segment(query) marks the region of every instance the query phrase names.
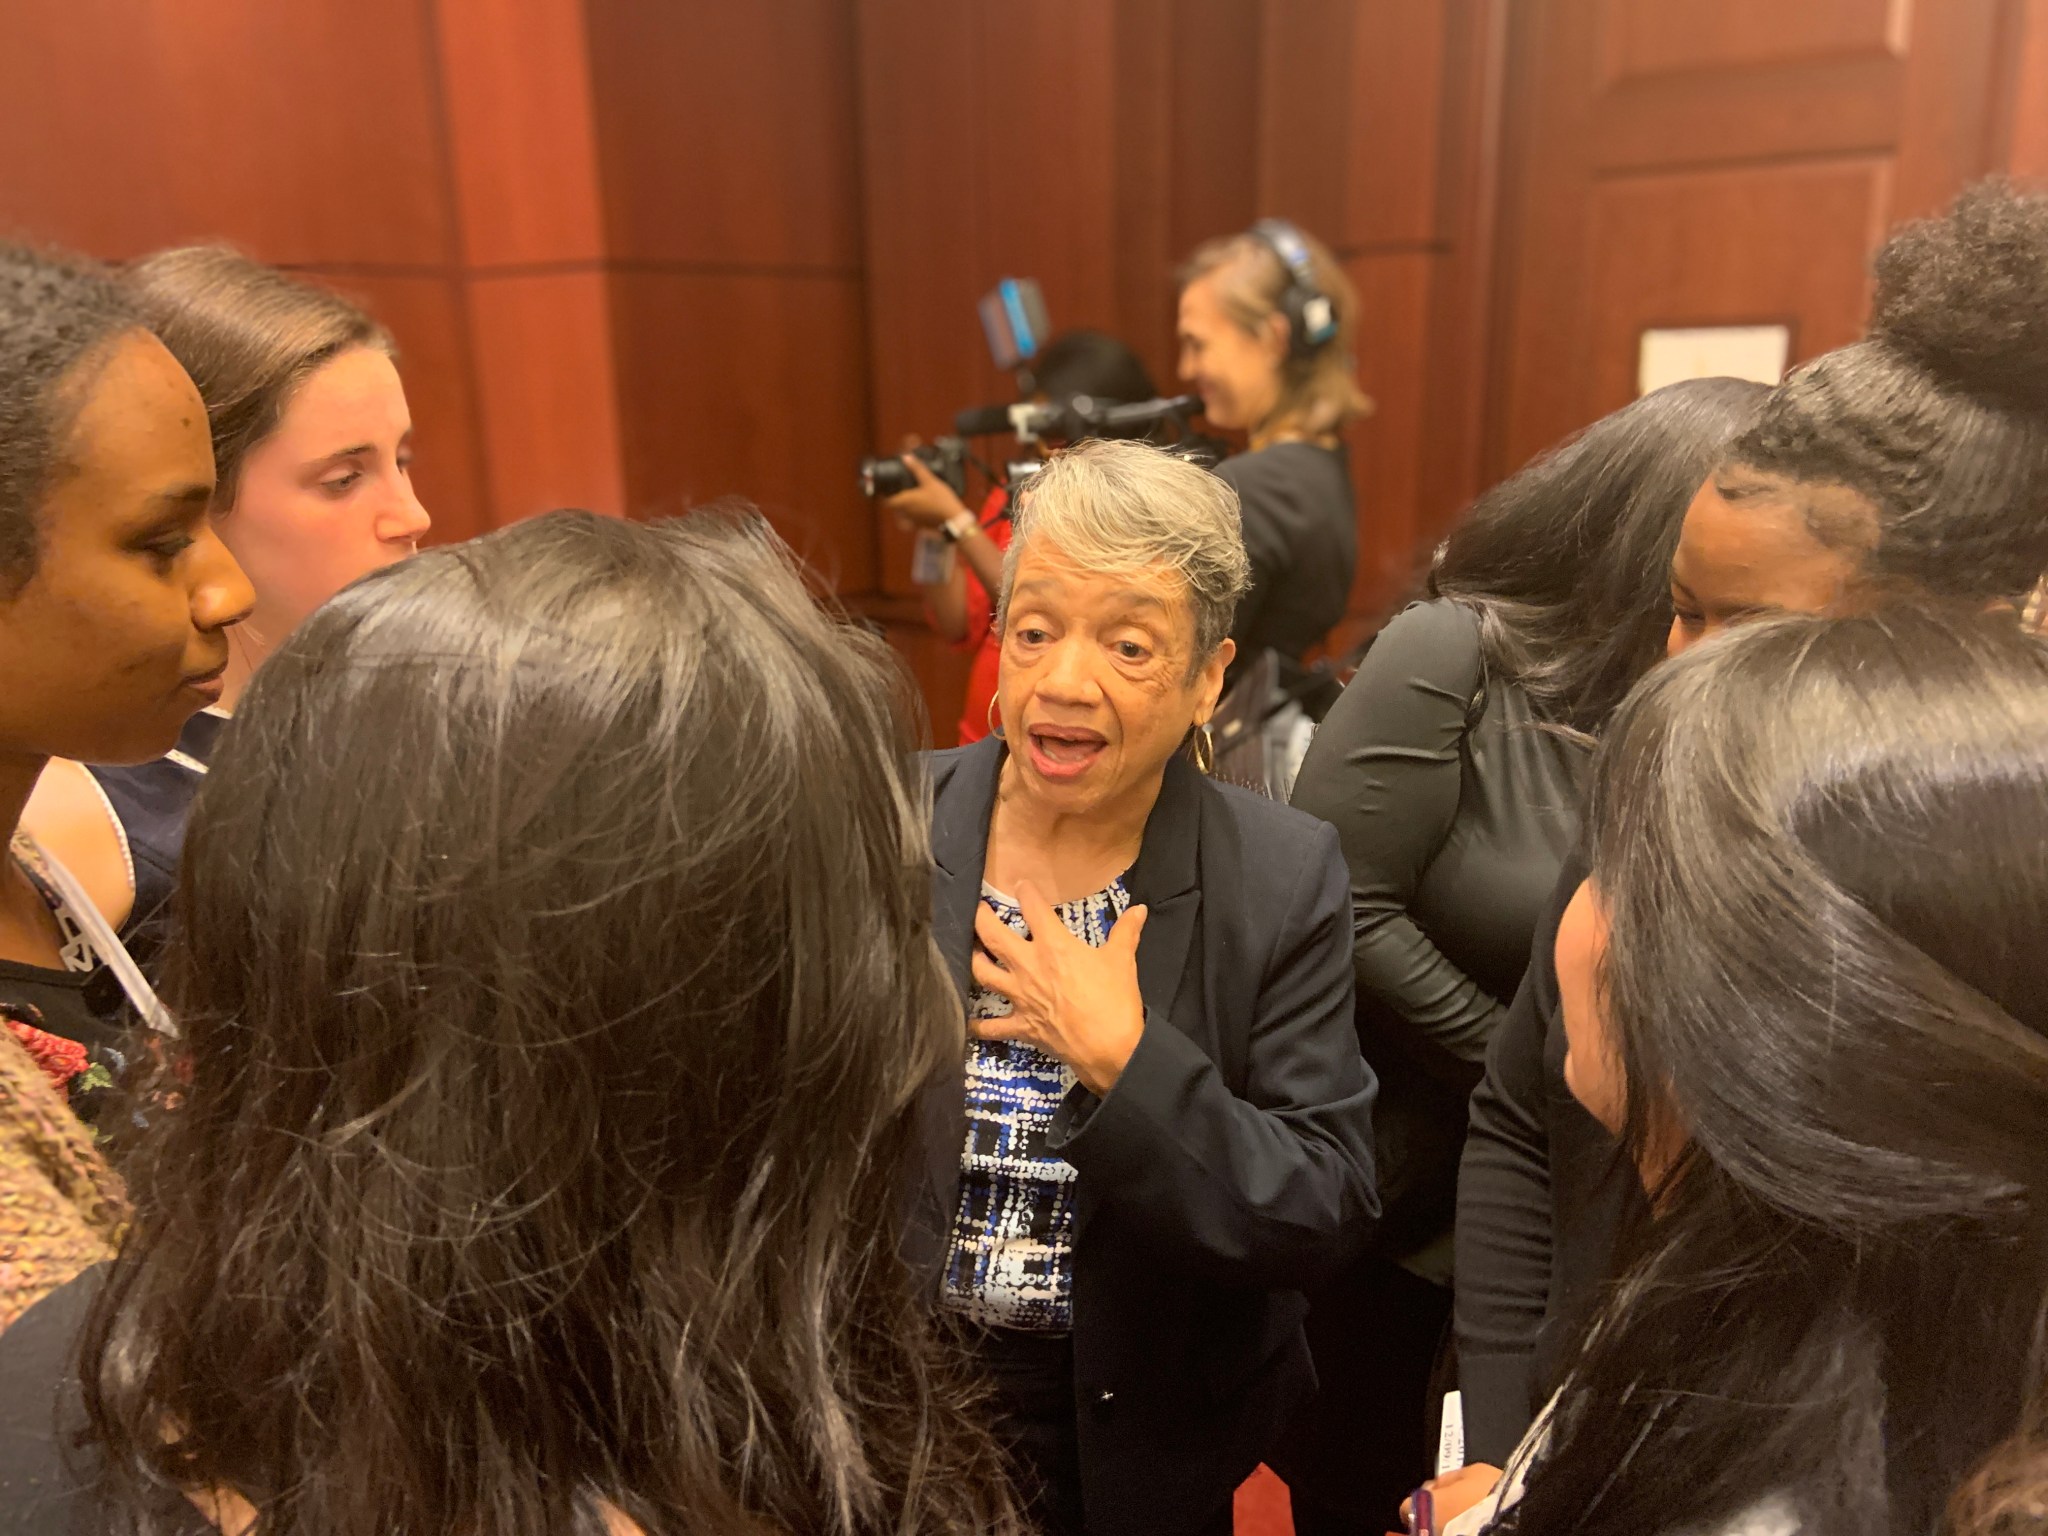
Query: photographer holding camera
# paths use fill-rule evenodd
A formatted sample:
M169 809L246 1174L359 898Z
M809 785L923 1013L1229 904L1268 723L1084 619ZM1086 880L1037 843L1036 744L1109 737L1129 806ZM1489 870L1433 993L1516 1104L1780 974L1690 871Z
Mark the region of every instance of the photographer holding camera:
M1339 433L1372 408L1351 372L1356 297L1336 260L1322 244L1284 221L1268 218L1243 233L1213 241L1198 249L1181 273L1178 327L1180 377L1200 395L1210 425L1249 436L1249 451L1225 460L1216 472L1238 491L1253 587L1239 607L1233 631L1238 651L1232 681L1263 648L1277 653L1283 682L1298 674L1303 657L1343 618L1357 562L1356 512L1347 455Z
M907 530L937 532L948 540L955 555L941 580L919 583L933 629L958 649L974 653L959 725L958 743L966 746L987 735L996 686L1000 643L992 628L993 602L1010 536L1010 487L994 486L975 512L919 452L907 453L900 462L915 484L879 502ZM1032 362L1033 400L1062 403L1082 396L1101 404L1151 400L1156 392L1145 366L1124 342L1099 331L1073 330L1053 338ZM1060 444L1050 439L1038 445L1047 450Z

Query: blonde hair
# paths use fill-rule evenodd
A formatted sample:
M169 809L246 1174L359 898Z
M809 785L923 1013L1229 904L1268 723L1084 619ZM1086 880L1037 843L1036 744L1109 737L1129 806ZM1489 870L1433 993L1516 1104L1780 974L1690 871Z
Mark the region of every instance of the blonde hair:
M1032 476L1015 514L1014 536L1005 560L997 611L997 633L1005 629L1011 591L1023 551L1038 539L1057 547L1064 557L1090 571L1130 571L1166 567L1181 579L1191 611L1195 642L1189 677L1194 676L1229 635L1237 604L1250 585L1250 562L1243 542L1238 495L1230 485L1201 467L1148 443L1091 439L1055 454Z
M1354 343L1358 305L1356 293L1336 259L1322 241L1300 232L1310 256L1316 286L1329 300L1337 322L1336 336L1306 357L1290 352L1282 364L1280 393L1268 418L1253 425L1256 432L1288 430L1310 437L1328 436L1372 412L1373 404L1354 377ZM1261 236L1248 232L1212 240L1198 249L1178 274L1181 289L1205 278L1214 280L1218 300L1230 319L1248 334L1262 335L1273 316L1285 317L1281 305L1293 278L1278 253Z

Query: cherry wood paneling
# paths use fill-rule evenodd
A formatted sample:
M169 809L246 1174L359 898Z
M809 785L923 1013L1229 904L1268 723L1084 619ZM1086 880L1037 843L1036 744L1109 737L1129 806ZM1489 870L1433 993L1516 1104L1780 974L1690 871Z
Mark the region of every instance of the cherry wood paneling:
M1350 161L1355 158L1381 158L1350 136L1352 104L1355 94L1353 40L1360 9L1355 0L1267 0L1261 12L1259 214L1287 217L1333 245L1346 244ZM1421 88L1434 100L1434 82L1424 81Z
M599 260L604 254L603 210L597 180L596 133L582 0L453 0L435 5L462 259L469 268Z
M2048 181L2048 0L2019 0L2008 19L2010 73L2006 87L2007 126L2000 160L2015 176Z
M476 276L467 285L481 423L489 470L488 495L493 526L566 504L617 515L629 507L621 464L621 429L607 281L599 270L575 272Z
M1438 242L1443 237L1444 135L1447 124L1462 121L1477 103L1459 102L1457 112L1447 111L1450 73L1466 34L1452 35L1454 14L1461 24L1486 6L1448 0L1410 0L1398 5L1361 4L1357 8L1348 67L1346 136L1348 144L1343 218L1329 238L1347 250Z
M1868 309L1866 269L1869 251L1882 238L1888 195L1888 167L1880 158L1621 178L1595 189L1587 231L1588 291L1596 300L1585 307L1588 393L1574 405L1586 420L1618 408L1636 396L1638 339L1645 328L1782 322L1791 328L1793 357L1803 359L1857 340ZM1770 236L1730 241L1722 232L1745 226Z
M1722 0L1546 0L1518 11L1516 109L1506 137L1514 158L1503 250L1513 252L1499 362L1504 385L1490 467L1500 473L1631 395L1641 327L1766 319L1792 324L1798 357L1854 337L1862 316L1864 258L1892 222L1934 210L1996 162L2008 66L2000 56L2011 16L2001 0L1955 0L1912 6L1881 0L1828 0L1809 7Z
M851 5L841 0L585 0L611 259L616 262L684 262L830 269L850 276L860 263L860 216Z
M469 325L464 284L454 277L312 272L307 274L330 284L367 308L395 337L400 351L399 364L414 425L415 449L414 481L420 499L434 520L432 542L456 542L493 526L485 485L485 456L470 374Z
M1427 430L1426 371L1430 356L1431 285L1438 264L1427 252L1356 256L1343 263L1360 299L1359 365L1361 381L1375 402L1374 414L1351 429L1352 471L1359 501L1360 556L1351 606L1353 614L1375 614L1400 598L1414 580L1417 546L1424 538L1422 499L1423 448Z
M1200 241L1245 228L1259 214L1262 129L1262 8L1257 0L1176 0L1164 37L1173 66L1171 166L1174 260L1185 258Z
M733 494L756 502L789 542L841 592L865 592L876 585L871 513L854 484L857 461L865 451L864 351L859 283L849 279L625 271L611 276L624 463L631 510L636 516L675 512Z
M1713 0L1708 4L1676 3L1672 0L1607 0L1604 26L1606 74L1610 81L1633 76L1683 73L1704 69L1804 61L1870 53L1904 54L1911 0Z
M348 4L280 4L270 0L10 0L0 43L0 141L11 146L0 179L0 229L58 240L106 257L130 257L161 245L225 237L267 260L288 264L446 264L455 244L439 147L426 0L353 0Z

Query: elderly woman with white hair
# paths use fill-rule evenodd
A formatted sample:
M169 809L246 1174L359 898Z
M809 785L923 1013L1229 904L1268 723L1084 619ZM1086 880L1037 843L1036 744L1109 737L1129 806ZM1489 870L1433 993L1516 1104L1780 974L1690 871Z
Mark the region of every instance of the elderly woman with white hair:
M1348 881L1334 830L1302 813L1207 778L1207 731L1234 648L1229 629L1249 576L1235 492L1219 478L1146 444L1092 441L1057 456L1036 476L1018 514L998 604L1002 651L994 736L934 758L935 935L967 1005L972 1037L964 1081L933 1091L934 1150L921 1218L941 1295L993 1383L995 1418L1049 1532L1229 1532L1232 1495L1314 1383L1302 1331L1303 1291L1363 1243L1377 1211L1370 1168L1372 1081L1355 1045Z

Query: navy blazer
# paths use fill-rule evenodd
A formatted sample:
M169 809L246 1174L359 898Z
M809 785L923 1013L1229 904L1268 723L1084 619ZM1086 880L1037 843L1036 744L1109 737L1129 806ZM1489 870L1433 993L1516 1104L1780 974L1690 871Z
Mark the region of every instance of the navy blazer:
M1075 1168L1073 1338L1081 1469L1089 1530L1102 1536L1170 1531L1213 1514L1269 1448L1315 1380L1302 1331L1306 1289L1364 1244L1377 1213L1371 1168L1373 1078L1360 1057L1354 1026L1349 883L1334 829L1301 812L1209 779L1178 756L1170 764L1125 888L1150 911L1137 955L1145 1032L1114 1088L1101 1100L1077 1084L1055 1114L1047 1146ZM935 936L963 999L967 994L988 832L1005 745L995 738L932 756ZM953 1219L964 1133L964 1068L927 1097L927 1171L915 1244L936 1272Z

